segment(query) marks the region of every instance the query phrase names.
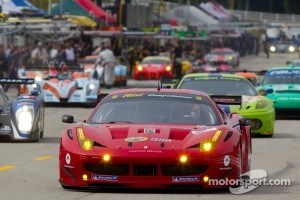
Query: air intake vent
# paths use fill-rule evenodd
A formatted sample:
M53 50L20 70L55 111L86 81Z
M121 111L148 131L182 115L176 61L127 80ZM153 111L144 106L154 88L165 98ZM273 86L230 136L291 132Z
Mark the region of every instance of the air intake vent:
M128 134L129 128L116 128L112 127L111 129L110 127L110 131L113 139L123 139L127 138Z
M184 140L186 136L190 133L190 130L173 128L173 129L170 130L170 132L169 139L176 140Z

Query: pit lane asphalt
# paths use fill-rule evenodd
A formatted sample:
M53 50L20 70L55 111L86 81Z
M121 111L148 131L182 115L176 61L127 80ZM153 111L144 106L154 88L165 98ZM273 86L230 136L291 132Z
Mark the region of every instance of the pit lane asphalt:
M84 120L91 112L92 108L52 107L47 107L46 112L45 137L37 143L0 143L0 199L11 200L33 200L31 199L42 200L75 200L73 199L88 200L104 199L115 200L119 199L126 200L151 200L155 199L172 200L198 200L220 199L224 200L235 199L244 199L248 200L257 199L270 199L274 200L285 199L299 199L300 193L300 162L299 158L300 150L300 126L299 120L278 120L275 124L275 132L273 138L253 138L252 169L262 169L268 172L268 179L288 179L293 180L291 186L261 186L254 190L248 193L240 195L235 195L223 190L211 191L187 191L171 190L167 191L153 190L136 190L138 189L125 190L87 191L70 191L62 189L58 181L58 165L59 141L62 130L69 125L61 123L61 118L62 114L71 114L75 116L75 120L80 121ZM271 58L267 59L262 54L258 56L248 56L241 59L240 69L257 70L265 69L271 67L285 64L287 60L297 59L299 54L271 54ZM139 81L129 80L128 87L157 87L157 81ZM11 99L16 96L16 90L12 88L7 92ZM103 90L103 92L110 92L119 88L114 88L110 90Z

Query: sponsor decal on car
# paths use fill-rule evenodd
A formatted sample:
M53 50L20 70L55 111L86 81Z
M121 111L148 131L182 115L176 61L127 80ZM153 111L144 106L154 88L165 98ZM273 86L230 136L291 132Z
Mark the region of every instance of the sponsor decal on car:
M154 128L145 128L144 131L144 133L155 133L156 131L156 129Z
M71 160L71 157L69 153L67 153L65 157L65 160L67 164L70 164Z
M154 150L148 149L150 150L146 149L139 149L135 150L129 150L129 153L162 153L162 151L160 150Z
M148 138L146 137L129 137L131 138L126 138L125 141L130 142L139 142L148 140Z
M172 140L171 139L159 138L151 138L151 141L160 142L171 142Z
M226 155L224 158L224 166L226 166L227 167L230 163L230 159L229 155Z
M172 178L172 182L191 182L198 181L200 180L199 176L173 176Z
M118 176L104 175L102 175L92 174L91 177L93 180L101 180L114 181L118 181Z
M129 93L124 95L123 94L122 98L130 98L141 97L145 94L143 93Z

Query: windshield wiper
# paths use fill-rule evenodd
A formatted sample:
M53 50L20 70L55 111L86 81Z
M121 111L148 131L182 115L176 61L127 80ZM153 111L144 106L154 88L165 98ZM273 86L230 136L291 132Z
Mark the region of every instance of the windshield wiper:
M132 123L134 122L124 121L111 121L106 123L112 124L117 123Z

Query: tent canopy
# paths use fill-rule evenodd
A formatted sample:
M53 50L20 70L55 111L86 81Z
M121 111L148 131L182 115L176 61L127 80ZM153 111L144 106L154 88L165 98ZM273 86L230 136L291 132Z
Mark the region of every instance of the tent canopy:
M95 16L103 20L108 22L109 23L115 23L116 21L116 17L107 12L97 5L97 4L90 0L76 0L76 2L84 8L90 13Z
M90 14L81 6L74 1L70 0L62 0L61 3L54 5L51 9L51 15L63 15L65 14L76 15L90 17Z
M182 6L183 5L176 7L168 12L163 14L162 17L163 17L170 20L177 20L180 25L198 26L203 25L217 25L219 22L217 20L210 16L205 13L205 12L194 6L188 6L190 5Z
M1 2L0 0L0 4L2 7L2 13L9 14L21 14L21 10L10 0L2 0Z
M46 16L47 14L46 12L38 8L26 0L12 0L12 1L15 5L23 14L27 15L42 16Z
M69 0L62 0L59 4L55 5L51 10L51 15L66 15L64 14L83 16L90 17L92 16L108 22L108 23L112 23L116 22L116 17L106 12L96 4L90 0L73 0L75 1Z

